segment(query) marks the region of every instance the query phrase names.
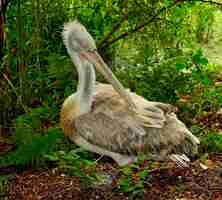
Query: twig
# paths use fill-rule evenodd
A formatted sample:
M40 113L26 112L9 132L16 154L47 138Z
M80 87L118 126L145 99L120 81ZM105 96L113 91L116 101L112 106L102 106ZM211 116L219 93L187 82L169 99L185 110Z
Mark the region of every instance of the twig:
M105 41L108 41L113 34L114 33L120 28L123 23L124 22L128 19L129 15L128 13L125 13L120 20L121 21L119 21L115 24L113 26L111 31L99 42L97 46L98 46L98 49L101 49L103 45L107 42ZM122 7L126 7L126 6L128 2L128 0L126 0L122 2Z
M100 49L106 48L107 47L118 41L123 38L126 37L131 34L136 32L141 29L153 22L153 21L157 19L157 15L158 16L164 11L168 9L170 9L179 4L188 3L193 1L191 0L179 0L172 4L170 6L161 8L155 15L151 16L151 18L149 20L142 24L137 26L134 28L126 32L124 32L115 38L114 38L106 43L104 44L104 42L102 43L100 43ZM213 1L205 0L197 0L200 2L212 4L214 4L218 6L222 7L222 3ZM111 33L110 35L112 35ZM104 45L102 45L103 43Z
M10 80L4 72L3 75L4 78L8 83L11 87L13 91L17 97L18 99L18 103L19 101L21 105L25 112L29 112L28 111L25 106L22 102L21 96L17 93L16 89Z
M13 91L16 95L18 98L18 94L16 90L16 89L10 80L4 72L3 75L4 78L8 83L11 87Z
M121 20L113 26L111 31L103 38L105 39L103 39L99 42L97 46L98 46L98 49L104 48L102 47L106 45L103 44L106 43L113 34L114 33L119 29L123 22L127 20L128 19L128 15L124 15L126 16L123 16Z
M218 6L222 6L222 3L213 1L205 0L197 0L204 3L214 4Z
M101 155L99 158L94 161L94 165L96 162L97 164L99 160L101 160L104 156L105 155Z
M132 29L127 32L125 32L121 34L117 37L111 40L104 45L100 47L102 48L100 49L105 48L109 46L119 40L131 34L136 32L142 28L143 28L155 20L157 17L158 16L164 11L173 7L179 3L175 3L171 5L170 6L161 8L156 14L152 16L149 20L142 24L137 26L136 27Z

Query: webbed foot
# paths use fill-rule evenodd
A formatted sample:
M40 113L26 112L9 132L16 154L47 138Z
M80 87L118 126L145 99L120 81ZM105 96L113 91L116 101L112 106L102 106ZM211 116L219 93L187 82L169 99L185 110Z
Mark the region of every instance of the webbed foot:
M173 154L168 157L180 167L182 168L186 168L190 166L189 165L190 159L184 154L180 155L176 154Z
M119 166L124 166L130 164L131 164L136 161L136 157L132 156L127 156L119 154L114 154L116 155L112 156L113 160L115 160L115 162L117 162Z

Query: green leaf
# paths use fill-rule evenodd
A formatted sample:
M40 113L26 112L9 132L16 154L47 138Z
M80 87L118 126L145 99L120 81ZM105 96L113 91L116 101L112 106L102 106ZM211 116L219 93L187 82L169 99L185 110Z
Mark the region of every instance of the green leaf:
M176 68L177 70L181 70L186 68L186 64L184 63L176 63Z
M58 161L59 159L57 155L55 154L47 154L49 155L44 155L45 158L50 161Z
M193 59L196 64L205 65L209 64L208 63L207 57L206 59L203 54L201 49L198 49L196 53L193 55Z
M219 96L218 99L219 102L222 107L222 96Z
M149 171L146 169L138 173L139 177L144 180L149 174Z
M69 154L65 154L63 158L68 161L74 161L80 158L81 157L76 154L75 155L68 153Z
M204 76L201 80L201 82L205 85L209 85L213 82L206 76Z
M199 64L206 65L208 64L208 62L207 58L201 57L200 61L199 59Z

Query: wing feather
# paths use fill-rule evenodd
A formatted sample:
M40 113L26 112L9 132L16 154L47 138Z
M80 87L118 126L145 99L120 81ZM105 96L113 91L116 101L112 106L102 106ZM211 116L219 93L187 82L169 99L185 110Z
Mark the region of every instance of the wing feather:
M136 133L137 129L122 119L115 117L111 117L107 115L103 112L99 112L97 113L92 113L86 114L81 116L76 119L75 124L77 130L80 135L88 141L93 144L101 147L113 152L116 152L124 154L135 154L136 152L135 146L140 143L142 139L140 135Z
M147 101L141 97L132 93L134 100L141 106L153 106L159 109L164 114L165 120L164 126L161 128L142 127L139 122L135 120L134 116L130 114L126 105L112 89L109 85L101 84L97 91L94 99L93 108L91 112L83 115L75 119L75 126L78 133L80 135L92 144L99 146L109 151L124 154L136 155L140 152L146 153L148 155L157 155L161 158L164 158L167 154L174 153L186 153L191 156L193 149L195 154L196 146L189 136L190 132L182 122L178 120L176 116L173 112L173 107L167 104Z

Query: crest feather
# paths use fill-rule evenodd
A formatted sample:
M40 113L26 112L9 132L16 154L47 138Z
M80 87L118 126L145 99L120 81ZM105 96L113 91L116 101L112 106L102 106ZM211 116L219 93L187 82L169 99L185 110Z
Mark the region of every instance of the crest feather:
M70 42L70 37L73 41L74 40L77 42L81 42L81 45L83 45L83 48L95 50L93 49L96 49L96 45L94 40L90 34L88 32L84 26L76 20L73 21L65 24L64 23L64 27L62 33L63 41L65 45L68 50L69 51L71 43Z
M63 29L62 34L63 40L66 46L67 46L68 40L69 37L71 33L79 31L86 31L85 27L80 23L76 20L73 21L65 23Z

